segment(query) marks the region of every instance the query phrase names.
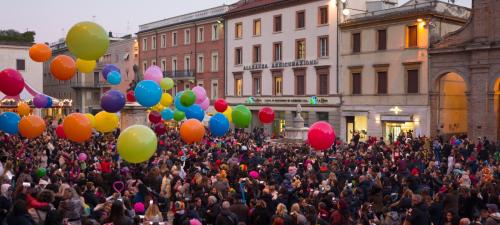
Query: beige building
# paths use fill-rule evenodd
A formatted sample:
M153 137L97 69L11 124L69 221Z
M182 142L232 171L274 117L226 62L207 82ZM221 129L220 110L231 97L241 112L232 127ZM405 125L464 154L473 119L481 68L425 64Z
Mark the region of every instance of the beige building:
M398 135L410 133L414 136L429 136L431 127L430 120L429 85L429 46L438 41L445 35L460 28L467 20L470 14L470 10L464 7L433 0L425 1L411 1L396 7L383 1L371 1L369 9L382 9L361 14L353 15L340 25L341 32L340 65L340 92L342 96L341 117L339 137L345 140L351 140L353 132L359 131L363 140L371 136L394 140ZM448 82L454 82L451 78Z

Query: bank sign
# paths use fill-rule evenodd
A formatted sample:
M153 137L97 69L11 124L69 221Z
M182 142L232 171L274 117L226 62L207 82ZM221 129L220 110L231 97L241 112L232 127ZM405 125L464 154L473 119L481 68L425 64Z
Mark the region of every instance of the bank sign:
M293 67L297 67L313 65L316 65L320 62L316 59L312 60L299 60L288 62L276 62L272 63L270 68L274 69L277 68ZM267 69L269 68L268 64L254 64L252 65L244 66L244 70L254 70Z

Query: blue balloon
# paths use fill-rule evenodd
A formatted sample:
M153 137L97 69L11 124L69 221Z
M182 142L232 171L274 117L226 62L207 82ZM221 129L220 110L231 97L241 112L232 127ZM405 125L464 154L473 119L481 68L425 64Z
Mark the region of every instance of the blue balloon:
M188 109L188 107L186 107L181 104L180 97L182 96L183 92L183 91L177 93L174 99L174 104L176 108L177 109L181 111L186 112Z
M21 118L20 117L18 114L11 112L7 112L0 114L0 130L4 132L9 134L14 135L18 134L18 126Z
M108 73L107 77L107 81L111 84L113 85L117 85L121 83L121 74L117 71L110 71L112 72Z
M118 67L112 64L106 64L103 69L102 72L103 76L105 80L109 80L107 78L109 73L113 71L118 71L116 72L120 73L120 71Z
M138 103L143 106L147 108L152 107L159 103L162 95L162 90L160 86L155 81L149 80L143 80L136 85L135 92L135 96Z
M205 116L205 113L202 108L198 105L194 104L194 105L187 107L187 111L185 111L187 120L188 119L196 119L202 122Z
M224 136L229 130L230 126L229 121L223 114L219 113L218 113L211 117L211 118L209 122L209 129L212 135L218 137Z
M53 102L52 98L47 96L47 106L46 104L45 108L48 108L52 107L53 103Z
M168 121L168 120L172 120L174 116L174 112L170 109L164 109L161 113L161 115L163 119L163 120Z
M115 113L118 112L125 106L126 102L125 96L121 91L117 90L112 90L105 92L101 97L101 108L107 112L111 113ZM111 75L111 74L112 73L108 74Z

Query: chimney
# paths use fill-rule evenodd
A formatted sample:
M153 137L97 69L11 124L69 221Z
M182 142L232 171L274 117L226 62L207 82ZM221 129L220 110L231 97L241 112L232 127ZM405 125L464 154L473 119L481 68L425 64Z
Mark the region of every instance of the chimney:
M113 33L111 31L108 33L109 37L113 37Z
M375 11L384 10L396 7L398 3L398 0L374 0L370 1L367 1L366 3L367 11L371 12Z

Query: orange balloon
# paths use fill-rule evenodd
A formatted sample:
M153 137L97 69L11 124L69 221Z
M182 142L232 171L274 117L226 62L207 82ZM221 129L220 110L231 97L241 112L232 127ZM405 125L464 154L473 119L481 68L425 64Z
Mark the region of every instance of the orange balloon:
M76 71L76 65L75 61L71 57L64 55L59 55L53 59L50 65L50 70L52 74L56 79L66 81L64 80L69 80L75 75Z
M42 135L46 128L46 125L44 120L38 116L34 115L29 115L31 116L26 116L21 119L19 123L19 133L24 137L30 139L32 139Z
M23 102L22 102L18 104L17 109L18 114L22 117L25 116L29 115L31 110L29 105L27 103Z
M69 140L80 143L85 142L85 141L90 139L92 134L92 126L91 122L89 118L83 114L79 113L72 113L65 118L63 122L63 129L66 136Z
M190 119L188 120L187 120L181 125L180 130L181 139L188 144L190 144L194 142L201 142L205 134L205 128L201 122L195 119Z
M29 55L32 60L36 62L43 62L47 61L51 58L52 54L52 52L49 46L43 43L38 43L34 45L29 49Z

